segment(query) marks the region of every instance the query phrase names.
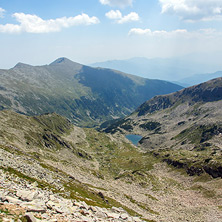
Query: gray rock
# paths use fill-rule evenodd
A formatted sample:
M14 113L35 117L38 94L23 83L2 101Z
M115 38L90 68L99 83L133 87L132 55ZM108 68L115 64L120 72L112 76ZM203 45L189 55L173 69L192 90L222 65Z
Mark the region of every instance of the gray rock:
M119 208L115 207L113 207L110 209L114 212L121 212Z
M34 200L37 196L38 195L38 191L32 191L22 190L18 190L16 194L17 198L18 197L24 201L30 201Z
M37 220L32 213L27 213L26 212L25 217L27 221L28 222L37 222Z
M25 202L21 204L21 206L27 208L27 211L30 212L36 212L45 213L46 211L46 206L42 203L37 203L33 201L34 202Z
M22 204L22 201L14 197L8 196L6 196L3 198L3 202L6 201L10 202L8 203L18 204Z
M112 213L108 212L109 213L106 213L108 218L112 218L117 219L121 216L120 215L116 213Z
M129 216L128 214L124 213L123 214L122 213L120 217L124 220L127 220Z
M108 217L107 216L104 212L100 211L96 212L95 215L96 217L104 219Z
M83 201L82 200L80 207L79 205L80 209L88 209L90 207Z
M81 219L82 222L93 222L93 219L85 216L82 216Z
M141 222L142 220L138 217L133 217L134 222Z
M90 210L95 213L96 211L97 213L97 208L96 208L92 206L90 206L88 210Z
M49 221L50 217L47 213L44 213L41 215L43 219L48 219Z

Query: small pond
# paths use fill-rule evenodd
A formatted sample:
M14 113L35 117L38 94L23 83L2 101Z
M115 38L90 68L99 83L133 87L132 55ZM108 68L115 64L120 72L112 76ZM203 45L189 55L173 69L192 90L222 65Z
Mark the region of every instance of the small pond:
M137 146L139 141L142 139L142 136L133 134L129 134L125 136L128 140L130 140L133 144Z

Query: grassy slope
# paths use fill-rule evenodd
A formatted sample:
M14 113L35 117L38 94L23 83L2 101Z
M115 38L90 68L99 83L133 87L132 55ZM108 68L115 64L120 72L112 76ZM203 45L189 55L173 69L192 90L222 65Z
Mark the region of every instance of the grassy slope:
M205 172L209 173L212 177L222 177L222 161L221 157L222 151L222 145L221 141L222 125L221 113L222 101L221 93L222 87L222 79L219 78L200 85L191 87L169 95L155 97L145 103L137 109L137 111L130 116L116 123L105 130L106 132L127 134L132 133L140 134L144 137L140 142L143 149L152 151L154 155L159 157L168 163L178 168L185 168L189 175L199 175Z
M173 218L178 222L182 218L195 221L216 210L218 206L222 205L220 201L216 203L210 203L218 194L216 186L220 186L210 180L204 183L196 182L173 171L163 164L149 152L140 152L128 143L121 137L117 139L113 136L98 132L92 129L82 129L74 126L66 119L56 114L51 114L33 117L28 117L9 111L1 111L0 114L0 143L0 149L8 152L14 155L15 159L21 160L23 165L26 164L32 165L56 180L60 182L52 183L46 177L40 178L37 174L31 175L25 171L25 167L13 168L14 165L2 166L4 170L26 180L31 182L38 181L40 188L47 188L60 193L68 198L83 200L89 204L105 207L109 207L113 206L122 207L128 211L133 215L141 214L150 221L168 220L168 217ZM191 205L186 205L181 195L195 196L197 200L208 204L208 208L202 205L201 209ZM104 197L103 199L99 192L103 193ZM211 192L211 196L204 197ZM167 209L168 214L165 213Z
M92 188L101 189L102 193L104 188L94 187L93 185L81 183L78 177L74 181L70 181L70 174L66 173L65 167L71 164L73 169L85 173L85 177L94 178L93 180L102 180L116 178L123 172L144 171L151 169L156 160L151 156L142 154L129 144L124 142L118 142L110 138L105 134L92 129L81 129L71 124L69 120L54 113L40 116L29 117L9 111L0 111L0 117L1 125L0 132L0 148L11 153L21 156L29 157L38 162L40 166L56 174L62 175L62 184L65 189L64 193L69 192L69 197L80 200L83 200L89 204L105 207L109 207L113 206L122 207L134 215L138 215L134 210L129 208L117 201L105 195L105 200L98 195ZM55 192L60 192L58 189L45 180L33 177L10 166L1 168L31 182L37 181L42 188L47 187L51 189ZM59 170L54 163L63 165L63 170Z
M67 117L73 122L80 124L82 126L93 126L98 125L104 121L114 118L123 116L132 112L135 108L148 99L156 95L168 93L182 88L179 86L168 82L157 80L149 80L112 70L87 67L73 62L64 58L62 58L49 65L41 66L33 66L22 64L17 64L14 68L7 70L0 70L0 109L12 109L18 112L30 115L37 115L47 113L55 112Z

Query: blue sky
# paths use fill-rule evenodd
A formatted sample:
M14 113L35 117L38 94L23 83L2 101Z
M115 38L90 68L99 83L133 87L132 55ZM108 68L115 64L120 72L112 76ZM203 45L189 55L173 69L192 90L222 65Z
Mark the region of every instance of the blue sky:
M59 57L67 57L74 61L85 64L114 59L125 59L133 57L146 57L150 58L161 57L176 57L194 53L201 54L214 53L222 50L222 0L80 0L18 0L0 1L0 48L1 52L0 68L9 68L14 66L18 62L22 62L34 65L38 65L47 64Z

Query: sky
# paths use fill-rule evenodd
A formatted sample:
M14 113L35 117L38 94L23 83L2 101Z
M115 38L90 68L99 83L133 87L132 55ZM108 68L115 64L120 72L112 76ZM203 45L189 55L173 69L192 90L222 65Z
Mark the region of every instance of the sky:
M0 68L10 68L19 62L35 65L41 65L48 64L60 57L66 57L76 62L86 64L115 59L126 59L134 57L161 58L165 58L176 57L193 54L199 55L208 53L213 56L212 59L219 60L217 56L218 52L222 52L222 0L0 0Z

